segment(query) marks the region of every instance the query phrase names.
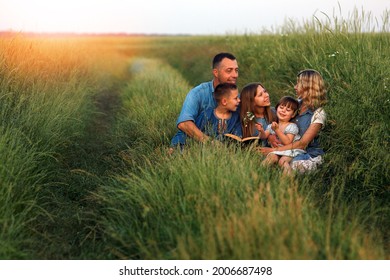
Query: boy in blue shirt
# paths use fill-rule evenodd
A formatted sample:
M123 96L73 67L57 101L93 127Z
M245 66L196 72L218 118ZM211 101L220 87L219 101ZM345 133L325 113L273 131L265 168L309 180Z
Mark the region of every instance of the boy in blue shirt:
M225 133L234 134L240 136L242 135L242 131L241 126L239 113L237 111L240 102L238 90L235 84L224 83L219 85L215 88L214 97L217 103L217 107L214 109L208 109L196 119L195 123L206 135L218 140L223 141Z

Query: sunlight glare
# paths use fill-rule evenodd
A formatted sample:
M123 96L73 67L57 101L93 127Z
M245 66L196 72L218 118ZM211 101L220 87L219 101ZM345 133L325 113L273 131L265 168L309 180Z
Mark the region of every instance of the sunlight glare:
M109 0L70 0L64 1L42 0L36 0L32 1L26 0L14 0L18 6L17 14L12 15L18 17L20 24L19 28L25 30L36 32L74 32L78 33L89 32L105 32L110 30L110 25L114 20L116 11L111 10L112 5Z

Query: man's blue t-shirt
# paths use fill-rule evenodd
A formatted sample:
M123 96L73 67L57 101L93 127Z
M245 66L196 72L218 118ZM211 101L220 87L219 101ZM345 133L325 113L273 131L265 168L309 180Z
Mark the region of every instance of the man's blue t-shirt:
M184 101L183 106L177 121L176 124L177 125L182 122L187 121L193 121L196 125L196 119L203 114L206 110L210 109L214 109L217 105L213 95L214 90L213 85L213 81L209 81L201 84L190 90L186 97ZM184 145L186 140L186 135L183 131L179 130L176 134L171 141L171 146Z

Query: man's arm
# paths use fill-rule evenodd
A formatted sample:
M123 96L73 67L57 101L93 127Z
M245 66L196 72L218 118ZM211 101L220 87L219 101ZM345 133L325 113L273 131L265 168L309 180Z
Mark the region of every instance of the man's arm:
M191 137L201 142L205 142L207 141L209 137L199 130L199 129L195 124L193 121L185 121L178 124L178 128L181 130L190 137Z

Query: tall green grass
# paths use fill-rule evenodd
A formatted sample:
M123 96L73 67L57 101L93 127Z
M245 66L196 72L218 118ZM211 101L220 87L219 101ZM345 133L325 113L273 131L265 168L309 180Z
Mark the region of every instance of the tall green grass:
M113 126L111 134L115 135L112 145L115 143L120 147L127 146L119 156L125 163L135 167L142 165L145 159L156 153L165 153L160 151L161 147L168 147L172 136L175 132L174 120L182 102L181 98L181 94L189 91L190 87L180 74L171 67L158 60L143 58L137 58L129 61L128 69L131 79L121 90L121 108L118 112L116 119L116 124Z
M39 223L39 217L51 218L45 211L44 206L38 203L42 189L46 187L53 187L56 182L56 169L52 167L57 164L57 157L67 144L83 130L83 123L79 120L82 116L81 111L86 111L85 100L89 94L84 81L77 79L80 74L80 67L77 61L68 60L69 65L65 65L60 61L55 61L50 55L50 44L46 45L30 42L19 37L11 39L5 39L1 41L0 67L1 129L1 162L0 169L2 173L0 203L2 208L1 215L1 258L28 258L35 254L29 251L33 246L33 225ZM68 68L60 68L61 65Z
M365 233L356 217L348 218L346 212L340 212L329 220L310 201L310 196L301 193L297 182L281 177L279 173L272 170L266 170L260 167L261 159L250 153L232 149L228 147L210 147L193 145L183 155L178 154L158 163L150 161L138 171L117 178L110 184L101 189L100 196L105 210L102 216L107 232L107 245L113 257L130 259L380 259L384 257L382 246Z
M88 180L85 156L87 145L91 145L90 131L91 123L96 117L95 99L105 87L110 87L105 78L109 73L110 67L106 62L103 75L102 66L98 71L95 67L103 55L96 55L103 48L92 48L88 41L81 39L59 38L28 38L21 35L1 38L0 43L0 131L0 172L1 176L0 189L0 243L0 259L39 258L67 258L79 249L79 244L75 241L86 238L76 235L83 235L83 228L87 227L82 209L86 195L93 189L95 182L89 182L89 187L82 183ZM119 75L115 71L111 71L111 76ZM80 171L83 177L76 179ZM79 250L74 258L79 258ZM116 61L111 55L111 62Z

